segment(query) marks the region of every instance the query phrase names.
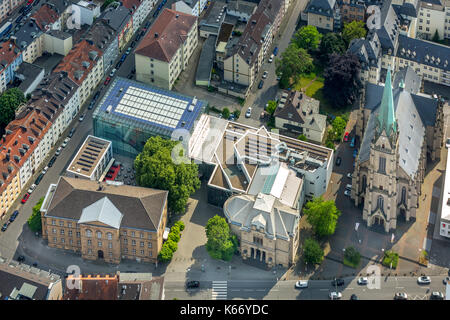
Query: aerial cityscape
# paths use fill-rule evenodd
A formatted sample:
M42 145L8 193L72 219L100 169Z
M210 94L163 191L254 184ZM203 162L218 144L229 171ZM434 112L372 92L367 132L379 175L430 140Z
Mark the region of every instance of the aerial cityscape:
M220 300L219 303L279 300L450 300L450 0L25 0L0 0L0 300L183 300L190 303ZM215 318L223 311L187 305L173 311L180 315L202 315ZM267 315L266 309L253 306L243 313ZM235 315L245 309L228 309L225 304L224 314Z

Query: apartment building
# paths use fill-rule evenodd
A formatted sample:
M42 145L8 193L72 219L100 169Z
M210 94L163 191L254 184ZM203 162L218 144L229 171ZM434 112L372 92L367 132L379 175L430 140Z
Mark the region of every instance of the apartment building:
M12 11L19 6L24 3L25 3L25 0L1 0L0 3L0 23L7 20L11 12Z
M235 0L233 1L229 1L226 10L227 15L233 16L238 18L240 20L239 21L247 23L255 12L258 4L254 3L240 0Z
M275 126L280 129L306 136L307 139L321 144L326 128L326 115L319 114L319 109L320 101L309 97L305 94L299 91L285 91L282 95L280 101L274 114L275 122Z
M58 30L51 30L46 32L43 36L44 37L43 44L43 48L44 52L47 52L51 54L59 54L65 57L73 47L73 38L70 33Z
M84 36L85 39L93 42L96 47L103 52L102 58L103 60L103 75L107 75L115 62L119 55L119 41L116 35L115 30L108 25L104 20L97 20L89 29L87 33Z
M63 284L60 276L49 271L42 270L16 261L7 261L0 257L0 298L3 300L61 300L63 296Z
M55 67L54 72L59 72L63 71L66 72L68 77L78 85L80 105L84 104L92 93L96 86L101 80L103 76L103 60L102 58L103 52L96 47L92 41L88 40L83 40L76 44L69 54Z
M316 27L320 30L335 31L339 31L341 27L341 16L339 7L336 0L311 0L308 4L304 12L307 14L307 21L308 25L311 25Z
M167 201L168 191L123 185L111 185L85 179L70 178L61 176L56 184L51 184L48 190L41 208L41 214L43 238L48 240L48 246L80 253L83 259L92 260L101 260L111 263L120 263L121 259L131 259L144 262L155 262L162 245L162 239L167 220Z
M79 15L79 23L82 25L92 25L95 19L99 17L101 12L101 7L100 3L96 3L89 1L85 1L83 0L76 3L72 4L72 12L74 12Z
M420 3L418 12L416 29L417 38L431 40L437 31L439 39L450 38L450 1L446 0L421 0Z
M115 32L116 36L118 40L119 51L122 51L130 40L133 35L133 18L130 12L130 10L121 5L110 5L102 14L100 18L106 22Z
M148 32L135 51L136 77L137 80L171 90L174 83L180 74L186 67L192 54L198 43L197 17L165 8L157 18Z
M342 20L343 22L360 21L365 21L365 17L366 5L365 1L361 0L342 0L340 4L340 9Z
M133 24L133 35L141 27L144 20L149 15L151 11L154 7L157 2L156 0L123 0L122 3L124 7L130 10L132 14Z
M14 80L15 72L19 67L23 60L22 54L19 48L15 45L14 41L10 40L6 42L0 43L0 93L6 90L6 86Z
M259 4L255 12L251 17L245 28L243 33L238 42L231 47L227 52L227 56L224 60L224 80L230 82L236 83L249 88L253 85L257 74L260 70L263 60L266 56L273 39L278 31L281 22L284 16L283 2L280 0L274 1L262 0ZM245 94L248 95L248 88Z
M170 9L177 11L196 16L198 17L203 11L205 8L208 1L206 0L186 0L182 1L178 1L172 4L172 8Z

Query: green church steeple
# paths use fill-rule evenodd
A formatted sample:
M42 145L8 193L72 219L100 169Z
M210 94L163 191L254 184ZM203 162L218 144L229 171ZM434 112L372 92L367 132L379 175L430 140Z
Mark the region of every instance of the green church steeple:
M393 97L391 79L391 71L389 67L387 74L381 104L379 108L378 119L378 133L380 134L384 129L388 137L390 137L392 133L397 133L397 123L395 118Z

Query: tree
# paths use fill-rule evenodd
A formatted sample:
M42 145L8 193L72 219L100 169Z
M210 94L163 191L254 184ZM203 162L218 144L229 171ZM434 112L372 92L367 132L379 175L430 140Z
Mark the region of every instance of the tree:
M230 232L228 224L224 218L217 215L210 219L209 219L205 228L206 232L207 239L206 248L211 257L217 259L221 259L226 261L230 261L234 252L236 251L237 245L237 241Z
M224 108L222 111L222 116L224 119L228 119L230 116L230 112L228 108Z
M359 265L360 260L361 256L359 252L352 246L351 246L347 248L346 247L344 255L344 259L348 261L351 266L356 267Z
M332 129L336 134L337 137L336 137L338 141L340 141L345 130L347 123L342 117L338 116L333 120L332 125Z
M322 60L328 61L329 55L334 54L332 53L338 54L342 54L346 51L346 47L347 47L345 42L340 34L330 32L324 35L320 43L320 47L319 48Z
M237 119L239 118L241 113L240 110L235 110L233 113L233 114L236 120Z
M315 240L311 238L309 238L305 240L304 247L304 251L303 253L304 257L304 261L314 266L314 265L319 264L323 261L324 253L319 243Z
M15 113L17 109L22 103L26 102L25 96L21 90L17 88L12 88L5 91L0 97L0 126L5 127L15 118Z
M317 50L322 36L318 31L316 27L311 25L307 25L309 26L304 26L299 29L294 35L294 37L293 42L298 46L296 47L302 48L309 51Z
M272 116L274 113L277 107L277 102L272 100L269 100L268 102L268 106L266 107L266 111Z
M334 234L337 222L338 219L341 213L336 207L334 201L326 201L321 197L316 197L311 201L309 201L306 205L304 212L307 217L307 221L311 224L316 234L320 237L329 236Z
M33 232L37 232L42 230L41 216L40 209L44 200L43 196L32 209L32 213L27 222L28 222L29 227Z
M342 36L348 46L353 39L365 38L367 31L365 28L365 25L363 21L356 21L357 20L345 24L342 32Z
M332 54L330 57L328 65L325 69L323 74L324 78L324 88L323 92L328 99L334 102L335 107L344 107L353 104L357 99L362 88L362 85L359 77L360 69L360 63L358 58L355 54L347 53L342 55Z
M200 181L198 177L198 169L197 165L185 157L181 144L177 141L169 140L164 139L158 136L154 136L147 141L142 152L136 158L134 163L136 171L136 177L137 181L140 186L165 190L169 190L168 201L168 208L173 212L184 212L189 196L195 192L200 186Z
M300 135L299 135L298 139L302 141L307 141L307 137L303 134L302 134Z
M437 28L432 38L432 41L438 43L440 42L440 38L439 35Z
M290 83L291 78L293 78L294 82L297 82L301 74L306 73L310 73L313 69L313 60L310 56L305 49L299 48L294 44L290 44L287 48L281 55L281 60L276 58L276 71L277 75L281 76L280 82L280 86L286 88Z
M180 220L180 221L175 222L174 226L178 226L179 230L182 231L184 230L185 226L184 222Z
M335 150L335 147L333 142L332 141L327 139L325 146L328 148Z
M165 243L165 245L169 247L172 252L176 252L177 248L177 242L174 241L170 239L168 239Z
M158 259L162 262L167 262L171 260L173 256L173 252L174 253L167 244L167 241L165 242L161 248L160 253L159 251Z

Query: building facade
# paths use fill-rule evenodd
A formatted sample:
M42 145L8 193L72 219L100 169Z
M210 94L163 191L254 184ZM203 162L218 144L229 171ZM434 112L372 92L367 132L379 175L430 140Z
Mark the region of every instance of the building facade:
M150 13L153 8L157 2L156 0L123 0L122 3L124 7L128 9L132 12L133 26L133 33L136 33L141 26L145 19Z
M0 93L4 92L7 88L7 84L11 83L14 79L15 73L19 67L23 60L22 54L17 46L16 46L12 40L5 42L0 45L0 58L1 56L0 65Z
M336 0L328 0L324 1L320 0L311 0L308 4L304 12L307 14L307 21L308 25L314 26L320 30L333 31L339 31L341 27L341 16L339 7Z
M88 180L64 177L60 177L58 183L50 185L41 208L41 214L43 238L48 240L48 246L80 253L83 259L92 260L102 260L106 262L118 264L123 259L131 259L141 262L155 262L162 245L162 239L167 220L167 191L121 185L110 185Z
M100 18L106 22L111 28L115 30L118 42L119 52L123 51L125 47L130 40L133 35L133 18L130 10L121 5L116 6L110 5L102 14Z
M136 79L140 81L161 87L165 89L172 89L174 83L180 74L187 66L191 56L198 43L197 18L194 16L175 11L165 8L155 21L150 29L135 51L136 73Z
M1 1L0 2L0 23L7 20L7 19L10 15L11 11L12 11L19 6L25 2L25 0L3 0Z
M443 178L442 189L440 202L440 219L439 223L440 227L439 230L439 234L444 237L450 238L450 196L449 198L450 192L450 160L449 158L450 152L448 148L447 153L447 161L445 175Z

